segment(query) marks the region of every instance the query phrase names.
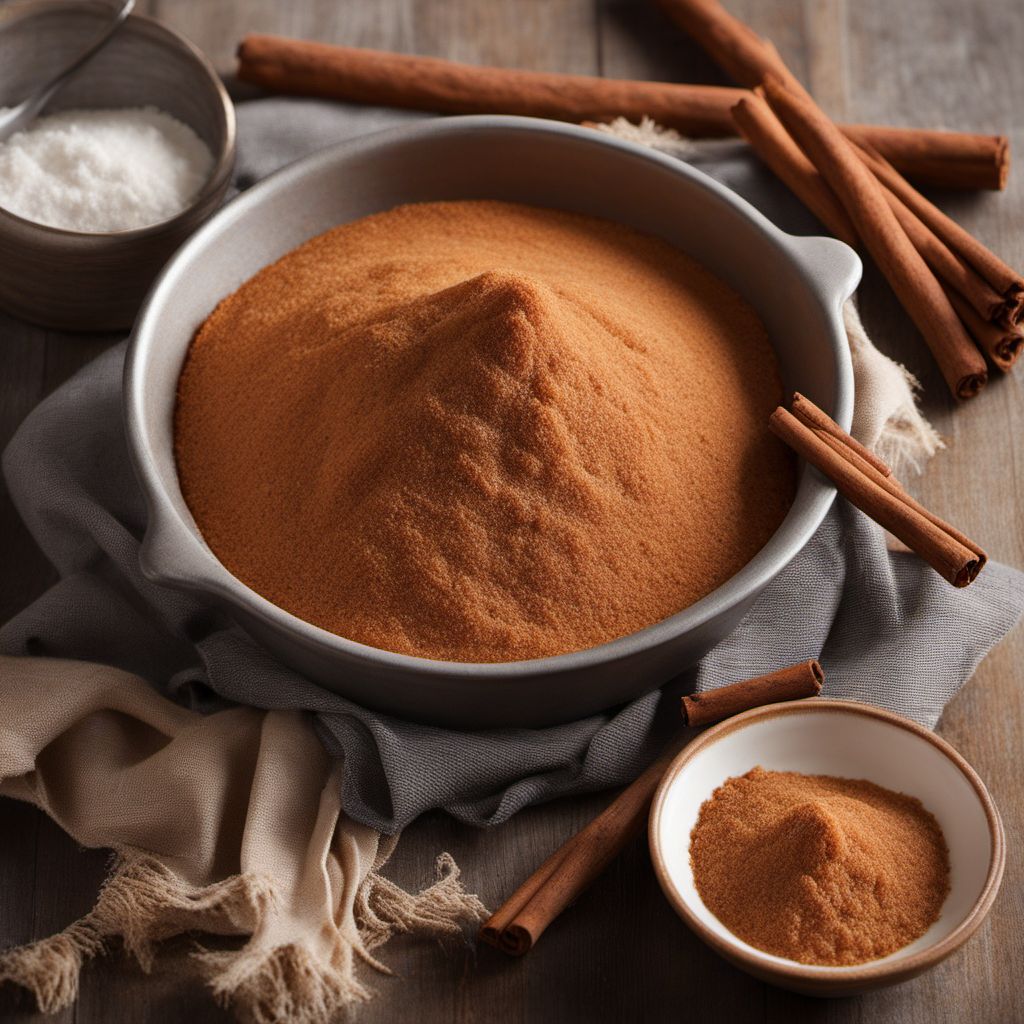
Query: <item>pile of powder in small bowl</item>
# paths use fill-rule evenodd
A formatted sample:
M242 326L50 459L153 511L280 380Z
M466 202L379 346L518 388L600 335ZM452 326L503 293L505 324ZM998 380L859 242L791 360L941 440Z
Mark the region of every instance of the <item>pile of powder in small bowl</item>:
M159 109L147 108L68 110L41 117L0 144L0 208L42 225L85 233L106 233L147 227L169 219L185 210L208 178L214 160L208 148L192 129Z
M852 965L884 957L916 940L937 920L950 887L949 853L940 825L917 799L863 780L756 769L728 780L704 803L692 833L690 851L695 885L705 906L737 937L765 952L807 964Z

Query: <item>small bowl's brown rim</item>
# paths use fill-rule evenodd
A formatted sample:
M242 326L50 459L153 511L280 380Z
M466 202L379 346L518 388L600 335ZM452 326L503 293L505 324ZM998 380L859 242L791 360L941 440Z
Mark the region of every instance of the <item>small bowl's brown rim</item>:
M907 979L939 963L963 945L979 927L993 905L1005 867L1005 832L994 802L977 773L954 747L930 730L898 714L856 701L817 698L755 708L713 726L686 746L668 767L655 796L649 819L648 834L651 858L660 886L677 913L704 942L725 958L740 964L758 976L771 976L805 986L804 990L873 985ZM780 964L768 954L756 954L713 932L693 914L671 881L661 847L660 832L661 818L667 795L685 766L704 749L728 735L757 721L792 714L814 715L824 713L852 714L883 721L928 741L954 763L973 788L985 812L993 847L984 886L971 909L949 935L923 950L904 959L847 966Z
M207 56L194 44L178 32L154 18L141 14L131 13L125 23L143 23L158 35L162 35L188 52L202 68L224 112L225 138L205 182L186 207L171 217L137 228L106 232L83 232L45 224L23 217L0 205L0 215L23 228L66 239L95 240L145 238L187 223L195 211L221 190L234 165L237 129L234 105L219 75ZM64 10L70 12L101 8L101 4L74 2L63 0L42 0L42 2L29 2L14 9L11 15L15 20L37 16L44 7L52 11Z

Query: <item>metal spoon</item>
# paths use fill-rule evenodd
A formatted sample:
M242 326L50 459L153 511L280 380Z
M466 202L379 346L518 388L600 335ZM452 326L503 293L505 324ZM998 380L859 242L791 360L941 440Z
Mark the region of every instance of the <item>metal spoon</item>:
M16 106L0 111L0 143L26 126L64 85L68 79L96 54L109 40L130 14L135 5L135 0L121 0L112 21L97 38L70 65Z

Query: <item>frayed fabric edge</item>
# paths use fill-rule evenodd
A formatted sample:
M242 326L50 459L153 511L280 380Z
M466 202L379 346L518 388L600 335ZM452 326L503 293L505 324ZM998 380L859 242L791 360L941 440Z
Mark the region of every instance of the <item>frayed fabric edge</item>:
M855 407L851 433L890 466L897 477L908 471L921 472L926 462L945 446L939 434L925 417L918 404L919 382L906 367L880 352L872 343L863 326L854 300L850 299L844 304L843 315L854 371L856 392L862 396ZM861 392L870 392L866 398Z
M390 974L390 970L369 955L370 951L384 944L399 933L413 933L448 941L466 937L466 928L482 923L490 913L477 896L466 891L460 879L462 873L449 853L442 853L435 862L435 883L416 894L411 894L380 874L376 869L370 872L357 894L355 904L355 917L364 948L364 959L379 971Z
M607 123L590 123L593 129L626 141L648 146L666 154L682 159L692 158L697 152L697 148L693 142L673 129L663 127L646 115L637 123L630 122L627 118L619 116Z
M303 942L265 948L256 940L236 952L197 952L196 956L215 998L248 1024L275 1024L282 1021L299 1024L328 1024L346 1008L372 998L375 992L357 978L355 968L357 959L385 976L393 972L370 953L398 934L414 934L449 940L463 936L467 927L482 922L489 914L479 898L463 889L458 868L449 854L442 854L436 861L436 882L413 895L372 869L357 890L353 908L357 931L354 940L335 928L333 944L329 954L317 953Z
M335 928L329 956L300 940L267 947L255 935L279 907L272 880L254 875L237 875L207 886L192 886L153 856L128 849L117 854L92 911L56 935L0 953L0 982L11 982L31 992L40 1011L53 1014L72 1004L78 996L80 972L87 961L108 951L118 938L146 972L153 967L158 942L186 932L253 936L241 949L225 951L198 950L193 956L215 999L233 1010L238 1019L256 1024L287 1021L299 1024L328 1024L343 1008L371 998L373 992L355 976L356 959L383 973L391 972L369 953L399 933L423 934L444 940L459 936L488 915L479 898L463 889L457 867L448 853L437 858L437 881L417 894L408 893L373 869L358 888L355 901L356 936L346 937Z
M269 880L248 876L235 876L206 887L191 886L156 858L131 849L117 854L92 910L56 935L0 952L0 982L11 982L31 991L41 1012L56 1013L77 999L81 969L88 960L107 952L115 939L119 939L145 972L151 971L157 942L194 929L220 934L244 934L264 915L274 899Z

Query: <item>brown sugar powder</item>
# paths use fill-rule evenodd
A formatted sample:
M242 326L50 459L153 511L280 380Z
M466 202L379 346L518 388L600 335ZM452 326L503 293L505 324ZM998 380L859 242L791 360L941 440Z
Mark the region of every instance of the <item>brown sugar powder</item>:
M918 800L863 780L770 771L758 767L741 777L728 779L703 806L691 837L691 859L696 887L707 908L740 939L766 952L808 964L849 965L883 957L916 940L937 919L949 888L949 854L939 824Z
M761 321L731 289L667 243L599 219L499 201L412 204L342 226L311 240L252 278L217 307L195 338L180 379L175 429L178 469L185 498L210 548L233 574L264 597L311 623L370 646L437 659L488 662L526 659L587 648L654 623L693 603L730 577L764 545L791 505L795 484L794 459L765 426L782 393L777 364Z

